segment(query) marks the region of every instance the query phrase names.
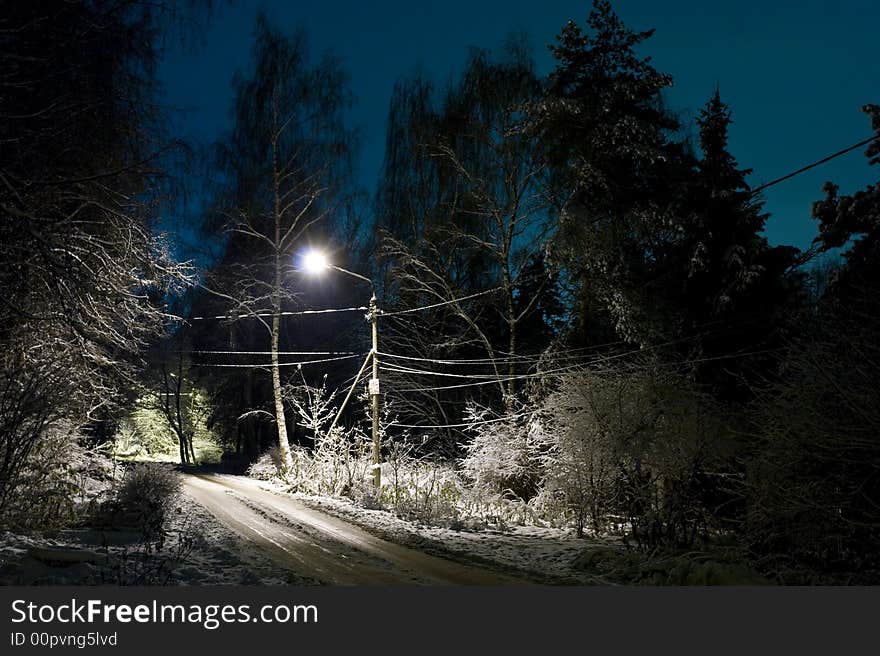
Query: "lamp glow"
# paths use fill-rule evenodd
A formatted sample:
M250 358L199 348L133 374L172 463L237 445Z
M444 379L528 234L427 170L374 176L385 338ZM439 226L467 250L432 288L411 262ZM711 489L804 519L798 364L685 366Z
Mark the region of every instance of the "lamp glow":
M326 257L323 253L316 251L309 251L304 255L303 262L303 269L308 273L313 275L321 273L327 269L329 265Z

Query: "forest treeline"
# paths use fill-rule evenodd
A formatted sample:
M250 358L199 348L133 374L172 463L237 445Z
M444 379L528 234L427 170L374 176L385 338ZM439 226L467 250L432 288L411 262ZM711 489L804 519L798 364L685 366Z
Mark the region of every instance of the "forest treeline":
M179 463L198 462L196 440L212 440L222 451L222 461L237 471L269 467L303 490L366 497L386 506L444 500L459 509L515 508L525 521L567 523L578 533L622 533L629 545L645 551L691 549L721 541L738 549L764 576L782 582L876 583L880 578L880 186L842 192L832 181L818 191L811 213L819 234L808 251L769 243L762 233L769 216L727 143L733 112L716 88L690 125L663 101L673 78L650 63L651 32L629 29L606 0L595 0L585 23L567 22L552 46L553 68L541 75L526 37L514 34L497 50L472 49L461 72L443 84L421 73L401 77L390 97L384 162L375 189L365 192L354 168L359 147L346 68L333 56L315 57L304 31L286 31L261 15L255 25L250 67L234 75L230 131L201 153L167 133L166 111L157 104L156 66L165 40L208 12L206 4L93 0L78 2L10 3L0 18L0 115L1 276L0 517L9 526L45 523L66 512L69 452L169 437ZM371 347L363 317L372 290L377 295L384 470L389 492L370 492L364 360ZM217 254L201 271L174 255L175 238L194 233ZM308 249L325 251L333 264L373 281L372 285L330 270L318 278L301 270ZM184 226L183 191L198 188L197 222ZM867 126L880 138L880 106L866 104ZM880 165L880 140L864 151L872 166ZM351 384L356 396L328 431Z

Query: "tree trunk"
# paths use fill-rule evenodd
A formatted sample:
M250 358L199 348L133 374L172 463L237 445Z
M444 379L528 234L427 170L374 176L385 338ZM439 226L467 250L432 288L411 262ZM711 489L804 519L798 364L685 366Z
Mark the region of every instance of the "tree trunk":
M187 437L183 427L183 421L181 405L182 381L179 374L174 382L175 424L175 431L177 435L181 452L181 464L187 465L195 461L190 459L190 449L187 441ZM182 369L178 367L179 373Z
M507 308L507 316L509 331L508 375L507 396L505 406L511 411L516 391L516 364L514 358L517 346L516 341L516 330L517 318L515 312L513 289L513 285L510 272L508 267L505 263L504 274L504 284Z
M190 461L194 466L196 463L196 459L194 451L193 440L194 436L192 432L187 432L186 439L187 443L190 457Z
M292 459L288 439L283 404L278 351L280 322L280 309L276 306L273 318L271 339L272 363L272 379L275 407L275 413L280 455L284 470L292 469ZM281 277L277 275L276 279Z
M509 378L508 385L508 394L509 398L508 405L512 405L516 392L516 363L514 359L517 347L516 340L516 323L512 313L513 306L511 301L509 308L511 311L511 320L509 324L509 355L508 374Z
M178 439L180 460L181 464L185 465L188 464L187 459L187 454L183 437L184 436L178 435Z
M279 170L277 156L277 142L273 141L274 204L275 240L273 311L271 338L272 378L275 407L276 424L278 433L279 449L283 471L288 471L292 469L292 459L288 439L283 403L278 352L281 312L282 284L283 284L281 243L282 239L281 224L280 191Z

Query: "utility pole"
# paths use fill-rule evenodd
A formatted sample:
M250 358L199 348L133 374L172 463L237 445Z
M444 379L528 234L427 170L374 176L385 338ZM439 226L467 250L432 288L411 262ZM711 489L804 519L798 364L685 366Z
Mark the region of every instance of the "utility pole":
M371 279L328 262L326 257L318 251L312 251L304 256L304 267L307 272L315 274L329 268L359 279L369 284L371 289L371 296L367 318L371 325L372 348L370 353L365 360L348 393L331 425L329 433L333 431L366 366L368 360L372 357L372 375L368 385L368 392L371 398L373 451L373 478L374 486L378 490L381 484L381 446L379 426L380 393L378 371L378 321L379 311L373 283Z
M381 449L379 426L379 415L380 393L378 373L378 310L376 297L374 292L370 301L369 312L372 336L372 376L369 382L369 393L371 398L372 414L373 460L373 478L374 486L378 490L381 484L381 471L380 467Z

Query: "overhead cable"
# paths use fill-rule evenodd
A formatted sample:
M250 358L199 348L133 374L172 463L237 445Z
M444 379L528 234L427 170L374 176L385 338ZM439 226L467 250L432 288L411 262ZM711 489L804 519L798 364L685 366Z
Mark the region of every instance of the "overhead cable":
M387 312L383 311L379 313L381 317L390 317L405 314L432 309L461 302L496 292L505 288L499 286L494 288L479 292L466 296L419 307L393 311Z
M750 191L750 195L754 195L769 187L773 186L827 162L878 139L880 139L880 135L875 135L826 157L783 176L761 185Z
M359 353L355 354L328 358L296 362L286 362L277 364L278 367L300 366L346 360L363 356L366 353ZM192 366L206 368L267 368L275 366L271 363L237 364L207 363L193 363Z
M190 320L203 320L214 319L227 320L244 318L265 317L284 316L298 316L324 314L359 311L368 311L368 307L363 306L357 307L323 309L315 310L291 311L284 311L276 313L272 312L258 312L238 314L190 317Z

